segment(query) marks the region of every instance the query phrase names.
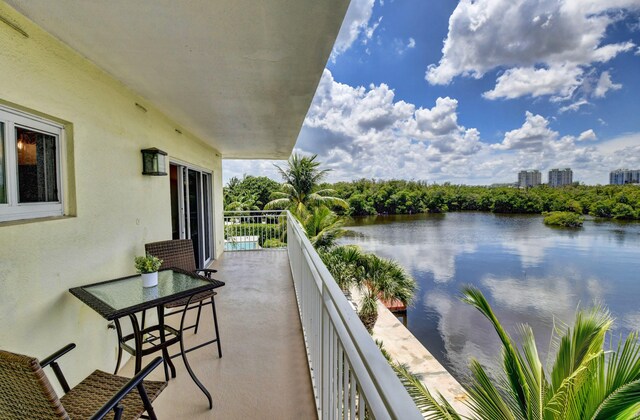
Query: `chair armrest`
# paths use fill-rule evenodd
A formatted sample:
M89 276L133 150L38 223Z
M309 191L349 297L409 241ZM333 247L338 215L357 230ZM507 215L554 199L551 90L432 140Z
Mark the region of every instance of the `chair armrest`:
M77 346L73 343L70 343L61 349L57 351L51 355L45 358L40 361L40 366L43 368L48 366L62 356L75 348Z
M218 272L217 271L216 269L199 269L195 271L197 272L195 273L203 273L205 277L211 278L211 274L214 273Z
M51 367L63 390L66 393L70 391L70 388L66 380L60 367L56 360L76 347L74 343L69 344L43 360L40 363L41 368L49 366Z
M142 385L143 379L148 375L163 361L162 357L157 357L148 364L126 384L98 411L91 417L91 420L96 420L104 418L110 411L116 409L120 401L131 391L135 388ZM145 402L145 409L148 402L148 397L145 396L141 398L147 398Z

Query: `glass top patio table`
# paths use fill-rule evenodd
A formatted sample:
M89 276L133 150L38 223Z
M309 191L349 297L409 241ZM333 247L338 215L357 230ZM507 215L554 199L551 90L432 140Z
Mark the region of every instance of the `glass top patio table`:
M71 293L93 309L106 319L111 320L157 306L166 303L223 286L224 282L208 278L192 273L176 269L169 269L158 272L158 285L150 288L143 288L141 275L136 275L78 287L70 289Z

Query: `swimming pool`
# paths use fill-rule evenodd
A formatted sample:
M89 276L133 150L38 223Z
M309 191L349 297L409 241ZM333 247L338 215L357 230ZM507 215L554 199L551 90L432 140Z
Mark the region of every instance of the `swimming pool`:
M253 250L260 249L257 241L250 241L246 242L226 242L224 246L224 251L238 251Z

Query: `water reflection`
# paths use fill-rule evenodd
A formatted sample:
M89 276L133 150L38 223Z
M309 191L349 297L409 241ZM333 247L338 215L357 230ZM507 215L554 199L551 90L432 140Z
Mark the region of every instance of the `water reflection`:
M640 315L635 300L640 294L640 260L640 224L586 223L583 229L576 231L554 229L544 226L539 216L503 216L479 213L453 213L436 217L428 215L396 216L355 221L353 228L359 236L342 239L347 243L355 243L363 248L400 261L416 278L420 289L415 304L408 311L408 328L455 376L462 378L468 371L467 367L471 356L493 369L498 368L499 343L491 325L477 311L459 300L460 288L465 284L474 284L484 292L504 326L514 336L517 324L526 323L533 327L544 362L553 326L572 321L576 308L590 306L595 302L605 303L616 318L616 336L640 328Z

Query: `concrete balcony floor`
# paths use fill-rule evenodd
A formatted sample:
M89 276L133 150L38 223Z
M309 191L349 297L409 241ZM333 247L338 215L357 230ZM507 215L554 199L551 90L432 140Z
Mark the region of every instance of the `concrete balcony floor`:
M317 417L300 321L298 315L287 251L271 251L227 252L211 265L218 270L216 278L227 283L219 289L216 301L223 356L218 358L216 344L203 347L188 354L189 363L202 383L206 386L213 398L213 409L209 411L207 399L191 379L180 357L173 359L178 376L170 380L167 387L153 404L159 419L313 419ZM210 306L202 310L199 333L195 336L190 329L186 334L186 347L205 341L213 336L213 324ZM152 373L150 379L164 380L164 370L160 367ZM119 373L128 376L134 371L131 359ZM169 317L169 324L178 326L180 316ZM197 311L190 311L193 320ZM174 345L172 354L179 349Z

